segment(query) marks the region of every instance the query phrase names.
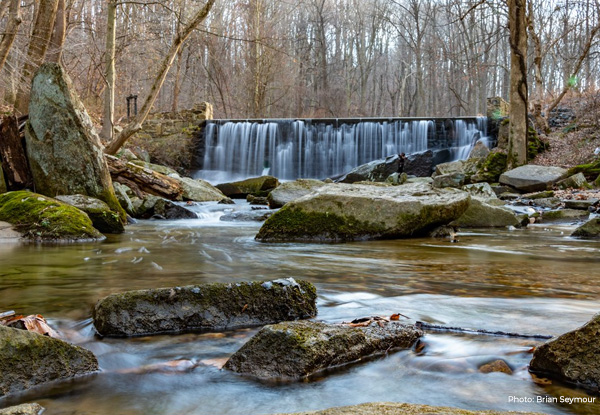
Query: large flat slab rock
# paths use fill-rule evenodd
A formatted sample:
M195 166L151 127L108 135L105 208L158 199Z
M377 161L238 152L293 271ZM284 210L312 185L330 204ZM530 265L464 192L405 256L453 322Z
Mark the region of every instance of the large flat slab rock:
M530 412L509 412L489 410L483 410L473 411L450 407L444 407L405 403L385 402L375 402L356 405L332 408L317 411L299 412L290 415L429 415L433 414L438 415L506 415L510 414L517 415L542 415L542 414ZM276 414L280 415L286 414Z
M135 336L166 333L178 333L203 330L222 330L269 324L285 321L309 318L316 316L316 289L310 282L290 278L264 282L218 283L133 291L110 295L98 301L93 311L94 325L99 335L117 337Z
M270 209L279 208L287 203L300 198L311 193L315 190L320 188L326 184L322 181L313 179L299 179L297 180L283 183L269 193L267 197Z
M386 352L391 349L410 348L424 333L415 327L394 322L388 322L381 325L373 324L367 327L352 327L345 325L308 321L298 321L281 323L264 327L227 361L224 368L243 374L251 375L261 379L284 380L293 380L303 378L325 369L357 361L365 357Z
M600 238L600 217L596 217L589 220L575 229L571 236L581 238Z
M306 242L339 242L359 240L404 238L425 235L431 230L441 225L447 224L461 216L469 205L470 197L469 193L455 189L435 189L426 183L412 183L399 186L375 186L360 184L348 184L337 183L326 185L299 199L288 203L265 222L256 237L258 241L269 242L291 241Z
M58 339L23 330L7 327L0 325L0 397L10 394L17 393L37 385L55 380L72 378L76 376L90 373L98 370L98 362L93 353L85 349L70 344Z
M220 190L224 195L233 198L246 198L249 193L255 196L267 196L269 192L276 188L280 184L277 178L270 176L261 176L243 180L241 181L219 184L215 187Z
M501 184L512 186L522 192L535 192L549 189L552 185L568 176L568 170L559 167L532 165L524 165L511 170L507 171L500 176L499 180Z
M529 368L531 372L565 381L598 391L600 386L600 313L594 316L589 322L574 330L552 339L536 348Z

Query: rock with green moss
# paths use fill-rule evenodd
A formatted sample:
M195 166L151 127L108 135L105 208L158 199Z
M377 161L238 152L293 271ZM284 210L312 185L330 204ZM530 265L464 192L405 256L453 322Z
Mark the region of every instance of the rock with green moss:
M508 412L492 410L480 410L474 411L457 408L404 403L388 402L373 402L371 403L366 403L350 406L331 408L317 411L299 412L287 415L401 415L499 415L542 415L541 413L525 412ZM275 414L278 415L285 415L287 414Z
M577 228L570 236L576 237L583 238L600 238L600 218L596 217L589 220L585 223Z
M0 194L0 220L8 222L14 225L17 231L21 232L25 239L40 241L61 241L102 240L104 236L94 228L90 218L81 210L52 198L27 191L17 191Z
M23 404L2 409L0 409L0 415L40 415L46 410L42 406L36 403L31 404Z
M460 217L468 207L470 198L469 193L454 189L435 189L425 183L413 183L400 186L375 186L352 184L327 184L313 193L288 203L265 222L256 237L258 241L269 242L289 241L308 242L340 242L357 240L402 238L427 235L430 231Z
M598 391L600 386L600 342L598 342L598 333L600 333L600 314L596 314L591 320L581 327L550 340L536 348L529 366L531 372L573 383Z
M494 206L478 198L472 197L468 208L463 215L449 224L452 226L467 228L492 227L506 227L510 226L521 227L521 222L515 213L511 210L507 208L499 206Z
M558 209L552 210L542 212L542 221L556 221L581 218L585 216L588 216L588 212L586 211L575 209Z
M115 196L107 164L104 158L103 149L89 117L83 105L75 93L70 80L60 65L49 63L42 65L34 77L31 90L29 108L29 118L25 129L26 147L36 192L53 197L57 195L84 194L104 201L113 211L118 212L121 219L125 224L126 215Z
M206 181L199 179L195 179L184 177L175 177L181 184L183 191L182 195L184 200L188 200L200 202L215 201L222 202L228 199L219 189Z
M75 207L86 213L91 220L94 227L102 233L117 234L124 232L124 226L120 218L118 213L111 211L107 204L98 199L83 195L63 195L61 196L57 196L56 199Z
M93 372L98 370L98 363L96 358L90 351L70 344L58 339L23 330L7 327L0 325L0 385L0 396L16 393L20 393L24 390L43 383L61 379L66 379Z
M130 159L129 162L135 165L152 170L159 173L167 176L174 175L178 175L177 171L169 167L161 165L148 162L138 159Z
M423 335L422 331L411 325L405 325L394 322L387 322L380 325L374 323L366 327L352 327L345 325L308 321L286 322L264 327L227 361L224 367L230 370L262 379L277 380L295 380L309 376L329 368L358 361L369 356L386 353L390 350L410 348Z
M267 197L269 207L273 209L278 208L293 200L299 199L299 198L311 193L315 190L322 187L326 184L322 181L314 179L298 179L298 180L282 183L275 189L271 191Z
M498 181L501 174L506 170L507 164L507 155L500 151L496 150L489 153L483 161L479 164L478 164L476 172L471 177L471 181L475 183L480 182L484 182L493 183Z
M508 185L522 192L534 192L547 190L555 183L567 177L568 171L560 167L544 166L530 164L518 167L514 169L507 171L500 176L499 181L502 184Z
M559 189L566 189L570 188L575 189L589 188L590 187L583 173L577 173L562 180L556 183Z
M588 179L593 180L597 177L600 177L600 158L597 159L589 163L578 165L570 169L569 170L568 175L573 175L579 173L583 173Z
M255 196L266 196L280 184L277 178L270 176L261 176L259 177L251 178L240 181L220 184L216 186L225 196L233 198L239 198L246 199L247 195L251 194Z
M471 178L477 171L479 166L483 159L473 158L472 159L462 160L438 164L435 168L434 181L437 176L447 176L451 175L458 176L463 175L462 183L458 186L462 186L462 184L471 182Z
M310 318L316 316L316 289L310 282L285 278L266 282L222 283L133 291L111 295L100 300L93 310L94 325L99 334L113 337L135 336L165 333L176 333L205 330L222 330L276 323L276 322Z

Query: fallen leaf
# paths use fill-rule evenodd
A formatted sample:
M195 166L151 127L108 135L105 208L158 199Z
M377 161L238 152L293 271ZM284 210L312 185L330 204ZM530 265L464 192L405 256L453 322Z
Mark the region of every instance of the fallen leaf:
M11 319L6 322L5 325L11 327L25 330L35 332L39 334L48 336L50 337L59 338L58 333L48 325L44 317L38 314L39 315L30 315L25 317L21 315L15 316Z

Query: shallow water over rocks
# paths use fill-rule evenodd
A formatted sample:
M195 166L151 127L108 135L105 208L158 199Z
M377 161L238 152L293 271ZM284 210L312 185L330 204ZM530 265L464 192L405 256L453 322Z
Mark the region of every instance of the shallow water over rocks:
M279 384L258 382L217 368L258 329L125 339L101 339L94 337L90 309L99 298L120 291L213 282L264 280L292 277L311 281L318 289L319 320L338 322L365 316L401 313L411 322L418 320L439 325L535 334L560 334L587 322L600 308L599 242L568 238L576 223L535 225L519 230L470 231L458 234L459 243L427 238L338 244L264 244L253 240L261 224L253 222L224 222L217 219L227 210L250 210L246 203L235 205L197 204L199 219L175 221L141 221L102 243L51 246L0 244L0 309L26 314L42 313L67 339L96 353L102 371L96 375L29 391L23 395L0 400L0 407L34 400L47 408L47 414L263 414L312 410L371 401L394 401L477 409L588 414L600 413L599 404L560 404L560 397L588 396L583 391L555 383L536 382L527 371L531 348L540 342L534 339L430 332L423 339L426 346L421 352L402 351L321 374L304 382ZM477 367L503 358L515 373L510 376L502 373L482 374ZM173 360L185 360L179 366L157 370L151 365Z

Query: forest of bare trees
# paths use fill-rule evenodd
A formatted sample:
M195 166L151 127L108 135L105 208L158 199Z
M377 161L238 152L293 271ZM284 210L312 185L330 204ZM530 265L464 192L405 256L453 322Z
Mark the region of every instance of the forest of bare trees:
M507 0L216 0L207 18L176 52L174 62L154 105L154 112L187 108L200 101L213 102L216 118L277 117L420 116L475 115L485 113L487 96L509 97L510 49ZM115 85L115 121L126 118L126 97L134 93L142 99L148 95L160 65L177 36L206 0L120 0L2 0L0 7L0 105L25 112L24 101L34 68L40 64L40 51L34 47L41 36L50 38L44 60L59 60L69 73L81 98L100 123L107 81L106 63L107 13L116 2ZM543 112L562 94L595 91L600 83L599 27L600 0L528 0L527 13L528 52L526 56L530 102ZM55 26L48 28L35 22L51 12Z

